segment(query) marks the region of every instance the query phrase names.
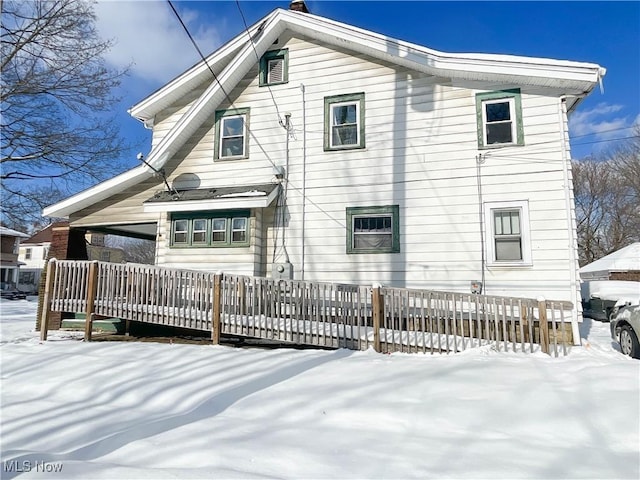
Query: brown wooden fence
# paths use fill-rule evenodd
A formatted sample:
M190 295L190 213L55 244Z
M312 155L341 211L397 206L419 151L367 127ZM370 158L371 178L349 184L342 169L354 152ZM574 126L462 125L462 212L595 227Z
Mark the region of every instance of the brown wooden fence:
M53 311L87 313L85 339L91 340L92 322L96 315L211 332L212 342L219 343L221 334L252 337L304 345L363 350L371 347L380 352L454 353L473 347L486 346L503 351L544 352L556 355L565 354L572 343L570 315L573 306L567 302L382 287L296 281L175 269L144 265L81 261L49 261L41 325L41 339L46 340L49 314Z

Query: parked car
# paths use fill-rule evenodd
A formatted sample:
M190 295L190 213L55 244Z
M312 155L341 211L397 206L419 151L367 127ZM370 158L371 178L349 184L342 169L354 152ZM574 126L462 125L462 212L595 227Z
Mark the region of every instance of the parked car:
M639 341L640 333L640 302L633 304L620 302L614 308L611 317L610 325L611 335L614 340L619 342L622 353L633 358L640 358L640 345Z
M26 292L23 292L16 289L4 289L0 290L0 297L12 300L22 299L26 299L27 295Z
M627 302L632 301L640 295L640 282L632 281L615 281L608 280L604 281L584 281L581 286L583 314L584 318L589 318L600 321L609 321L615 306L621 300Z

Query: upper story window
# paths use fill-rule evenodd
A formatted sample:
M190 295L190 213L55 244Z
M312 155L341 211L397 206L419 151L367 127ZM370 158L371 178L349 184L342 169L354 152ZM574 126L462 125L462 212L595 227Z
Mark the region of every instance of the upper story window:
M325 119L324 150L330 150L356 149L365 147L364 132L365 126L364 93L353 94L325 97L325 103L324 114Z
M249 108L243 108L239 109L223 110L216 112L216 118L215 159L237 159L248 158L248 138Z
M175 247L232 247L249 245L249 211L212 211L208 212L188 213L177 213L172 215L172 226L171 245Z
M346 208L347 218L347 254L368 253L396 253L400 251L399 232L399 205L394 205L375 207L350 207Z
M269 51L264 54L260 61L260 68L259 85L262 86L282 84L288 82L288 49L281 49L283 50Z
M32 249L30 248L26 248L25 251L25 259L28 260L32 259Z
M515 145L524 145L524 139L522 117L521 97L519 89L500 91L476 94L476 105L478 136L478 148L491 148Z
M528 209L528 201L516 201L514 202L491 202L485 204L485 226L487 234L487 258L489 266L526 266L531 265L531 254Z

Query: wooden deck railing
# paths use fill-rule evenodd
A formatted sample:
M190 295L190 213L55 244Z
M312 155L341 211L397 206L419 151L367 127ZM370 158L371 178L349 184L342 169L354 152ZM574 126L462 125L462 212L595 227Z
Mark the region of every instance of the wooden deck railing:
M314 346L363 350L371 347L380 352L457 352L473 347L488 345L495 349L528 352L541 351L555 355L566 354L568 346L572 344L570 314L573 305L566 302L393 288L296 281L175 269L144 265L80 261L52 261L48 265L41 328L42 339L46 340L48 319L51 311L87 313L85 336L89 341L95 315L211 332L212 341L218 344L221 334L246 336Z

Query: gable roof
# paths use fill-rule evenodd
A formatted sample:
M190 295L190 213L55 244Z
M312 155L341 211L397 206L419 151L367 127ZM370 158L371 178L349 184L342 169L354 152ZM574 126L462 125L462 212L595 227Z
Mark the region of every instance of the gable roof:
M582 275L584 273L601 272L613 272L640 271L640 242L636 242L582 267L579 271Z
M27 239L21 242L21 245L30 245L35 244L50 243L52 240L52 231L54 224L50 224L45 228L39 231Z
M209 86L150 152L146 165L142 165L45 209L43 216L65 216L121 191L141 181L163 166L215 110L233 88L285 30L338 47L347 49L431 75L466 80L485 80L515 84L557 88L577 97L568 99L569 110L575 107L580 97L590 92L605 74L605 69L596 64L504 55L445 53L314 15L288 10L277 9L217 50L207 60L199 63L130 109L129 113L150 126L156 114L196 87L210 81ZM211 79L210 64L217 80Z

